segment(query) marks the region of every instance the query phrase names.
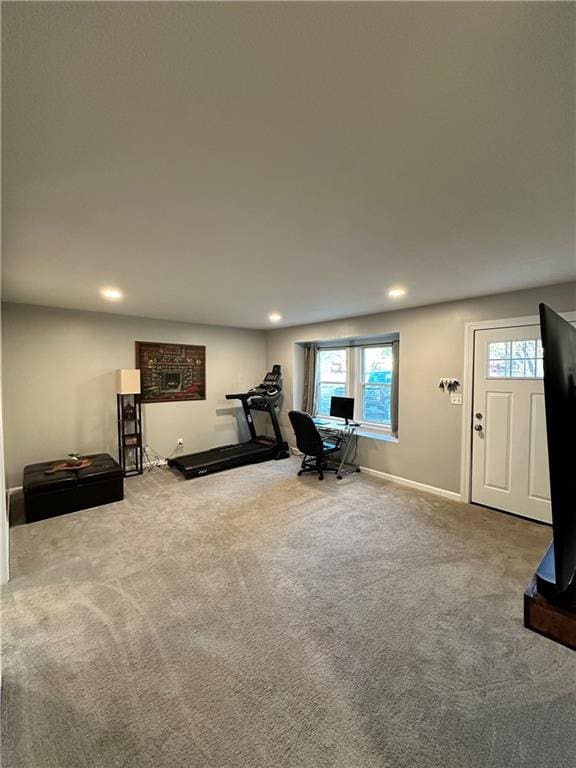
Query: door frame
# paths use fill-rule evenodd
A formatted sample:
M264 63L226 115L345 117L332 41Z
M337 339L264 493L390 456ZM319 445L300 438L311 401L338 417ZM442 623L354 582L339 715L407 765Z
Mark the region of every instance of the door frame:
M522 317L508 318L497 320L473 321L465 322L463 382L463 397L461 441L460 495L463 502L471 504L472 458L472 419L474 388L474 371L475 331L490 330L520 326L535 325L539 326L539 315L531 315ZM576 322L576 311L558 313L569 322Z

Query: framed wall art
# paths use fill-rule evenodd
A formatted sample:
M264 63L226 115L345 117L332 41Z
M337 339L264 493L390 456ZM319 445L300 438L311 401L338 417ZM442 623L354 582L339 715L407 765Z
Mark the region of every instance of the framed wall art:
M206 347L171 343L136 342L136 367L140 369L141 377L141 403L170 402L206 399L205 373Z

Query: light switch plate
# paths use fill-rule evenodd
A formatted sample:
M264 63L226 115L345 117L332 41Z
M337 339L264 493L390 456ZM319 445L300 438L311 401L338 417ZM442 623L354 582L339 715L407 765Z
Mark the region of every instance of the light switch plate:
M462 394L460 393L451 393L450 397L451 403L451 404L456 405L462 405L463 400L462 399Z

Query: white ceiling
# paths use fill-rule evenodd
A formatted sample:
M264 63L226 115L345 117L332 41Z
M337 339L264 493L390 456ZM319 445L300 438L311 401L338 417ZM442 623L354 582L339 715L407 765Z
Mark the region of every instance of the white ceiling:
M3 3L3 298L13 301L248 327L269 327L268 312L280 311L288 325L399 307L385 294L392 285L404 285L408 291L403 307L568 280L576 276L574 240L574 105L575 5L567 3ZM111 285L125 290L125 301L112 305L100 299L98 288Z

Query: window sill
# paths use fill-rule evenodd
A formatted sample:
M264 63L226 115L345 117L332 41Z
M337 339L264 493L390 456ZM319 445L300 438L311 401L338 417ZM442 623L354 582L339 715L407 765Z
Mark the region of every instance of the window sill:
M357 430L357 434L359 437L394 443L398 443L399 441L398 437L391 434L391 433L379 430L367 428L368 427L361 427Z

